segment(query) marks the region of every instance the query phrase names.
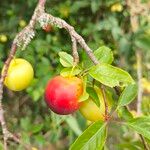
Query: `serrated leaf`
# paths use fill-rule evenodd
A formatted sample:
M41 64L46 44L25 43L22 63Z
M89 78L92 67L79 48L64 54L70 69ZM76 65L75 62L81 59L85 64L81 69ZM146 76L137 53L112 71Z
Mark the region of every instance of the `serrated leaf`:
M100 82L105 85L111 87L119 86L121 87L126 86L130 84L134 83L134 82L131 76L125 71L117 67L111 66L113 65L105 64L99 64L95 66L94 66L90 69L89 73L92 77Z
M140 117L133 119L126 123L127 125L136 131L140 134L149 139L150 139L150 117L148 116L142 116L144 117Z
M98 96L94 88L92 87L87 87L86 90L89 95L98 107L100 107L100 101Z
M101 46L103 47L99 47L95 52L94 50L94 54L100 63L106 63L111 64L114 58L113 59L113 54L110 48L109 48L105 46Z
M82 70L78 68L73 68L75 69L71 68L63 68L65 69L61 70L60 75L64 76L65 77L70 76L74 76L79 74Z
M73 65L73 57L67 53L65 52L59 52L60 59L60 63L65 67L72 67Z
M67 118L65 119L67 123L77 136L81 135L82 133L82 132L76 119L72 116L67 116L69 117L65 117Z
M98 121L94 123L91 126L85 130L81 136L77 138L77 139L72 145L70 148L70 150L101 150L103 147L105 143L106 137L106 124L104 122Z
M128 86L123 90L123 91L120 97L119 96L119 101L118 106L120 106L118 107L127 105L134 100L137 94L138 88L136 84L132 84Z

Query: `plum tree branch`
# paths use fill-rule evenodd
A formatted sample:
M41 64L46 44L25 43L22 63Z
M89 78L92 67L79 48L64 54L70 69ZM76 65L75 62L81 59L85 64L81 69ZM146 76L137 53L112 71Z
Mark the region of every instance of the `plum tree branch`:
M39 16L44 10L44 6L46 1L44 0L39 0L39 2L30 21L28 25L19 33L16 36L12 44L10 53L6 61L5 62L4 66L4 70L2 74L1 73L0 82L0 121L2 129L3 136L4 142L4 150L7 150L7 141L10 137L11 138L15 141L19 143L21 143L20 140L9 131L8 131L6 123L4 116L4 112L2 104L3 92L3 87L4 81L7 75L8 70L10 63L14 56L16 52L18 45L19 47L19 42L25 42L23 43L28 44L28 42L26 42L26 38L31 31L33 31L33 29L37 21L37 19ZM31 37L32 36L29 36L29 40Z
M141 63L142 59L141 61L142 57L141 55L143 54L138 50L136 51L137 65L137 70L138 84L138 91L137 106L137 114L140 115L141 115L142 112L141 111L142 95L143 92L141 80L142 78L142 63L141 65L142 61Z
M79 56L77 48L77 43L76 39L72 36L71 35L72 47L72 53L74 60L74 66L76 66L78 64L79 60Z
M75 41L76 40L85 51L94 64L98 64L99 63L97 59L93 53L93 52L86 43L84 39L73 29L75 28L70 25L65 21L64 20L57 17L52 16L51 14L43 13L41 17L40 16L39 21L42 27L48 24L51 24L57 26L57 27L66 29L69 33L72 39L73 37Z

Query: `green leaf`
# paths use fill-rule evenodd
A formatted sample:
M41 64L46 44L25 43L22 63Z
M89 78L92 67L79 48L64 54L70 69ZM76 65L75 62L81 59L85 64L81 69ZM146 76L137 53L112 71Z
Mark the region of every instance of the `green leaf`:
M36 125L32 125L30 128L30 132L35 133L36 133L42 130L43 126L43 124L34 124Z
M128 86L127 86L124 90L119 98L119 102L118 105L119 107L122 106L128 105L130 102L134 100L137 94L138 88L136 84L132 84Z
M117 111L119 117L127 121L133 119L133 115L131 113L127 108L128 107L120 107Z
M140 117L133 119L126 123L127 125L136 131L140 134L147 138L148 139L150 139L150 116L142 116L144 117Z
M83 79L83 94L80 96L79 101L80 102L87 100L89 97L89 95L86 90L87 77L86 75Z
M94 52L95 57L96 57L100 64L103 63L111 64L112 63L114 59L113 54L110 48L105 46L102 46L100 47L96 50ZM93 62L91 62L91 61L87 56L86 54L83 59L84 60L84 64L86 67L87 68L91 67L92 65L93 67Z
M72 67L73 65L73 57L67 53L65 52L59 52L60 59L60 63L65 67Z
M73 68L75 69L71 68L64 68L60 73L60 75L65 76L63 77L71 76L69 75L73 76L78 75L82 70L78 68Z
M103 46L99 48L95 51L94 50L94 54L100 63L106 63L111 64L114 58L113 59L113 54L110 48L106 47L107 46Z
M89 94L86 92L82 92L84 93L80 96L79 101L80 102L82 102L88 99L89 98Z
M67 123L77 136L81 135L82 133L82 132L76 119L72 116L67 116L65 120L66 120Z
M86 90L89 95L97 106L100 107L100 101L98 96L94 88L92 87L87 87Z
M22 118L20 122L21 126L21 128L25 131L29 131L30 123L30 119L27 117L23 118Z
M39 135L41 134L34 136L34 138L37 144L43 146L41 145L45 145L46 141L46 140L43 135Z
M77 139L73 144L70 149L71 150L101 150L103 147L105 143L106 137L106 124L100 121L96 121L98 122L93 123L90 127L85 130L81 136L77 138Z
M139 141L130 141L130 144L127 140L127 142L124 142L116 145L115 148L118 150L143 150L143 144Z
M126 86L130 84L134 83L134 82L131 76L125 71L121 69L108 64L99 64L97 65L92 67L90 71L89 72L89 73L92 77L100 82L105 85L110 87L121 86L121 87Z
M145 35L141 35L136 39L135 40L135 45L140 48L145 50L149 50L150 48L150 36Z
M93 13L97 13L95 12L99 9L100 5L100 1L98 0L92 0L91 3L91 9Z

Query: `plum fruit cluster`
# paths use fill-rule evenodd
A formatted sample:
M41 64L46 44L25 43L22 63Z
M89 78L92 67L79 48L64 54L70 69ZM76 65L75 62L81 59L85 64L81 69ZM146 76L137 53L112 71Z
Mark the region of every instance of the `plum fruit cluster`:
M87 100L83 101L80 102L80 98L83 94L84 88L83 84L84 85L83 81L79 77L73 76L64 77L60 75L58 75L49 80L46 86L44 94L44 98L47 105L52 111L60 115L68 115L73 113L79 110L82 115L88 120L92 121L103 120L104 122L105 116L104 118L105 110L104 99L100 88L94 87L99 99L100 103L100 107L99 108L90 96ZM29 62L24 59L20 58L16 58L11 61L11 62L8 68L8 70L4 83L6 87L13 91L20 91L26 89L30 84L34 76L34 72L32 66ZM2 75L4 74L5 70L5 65L2 70ZM108 101L108 111L110 111L110 104Z

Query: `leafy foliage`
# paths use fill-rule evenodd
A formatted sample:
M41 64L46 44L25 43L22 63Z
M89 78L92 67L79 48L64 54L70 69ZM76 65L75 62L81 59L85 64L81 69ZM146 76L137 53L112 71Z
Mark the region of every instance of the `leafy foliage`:
M51 13L56 16L66 20L70 24L75 27L76 31L83 36L88 45L92 49L100 64L95 67L83 50L78 47L80 59L80 64L73 69L73 58L71 55L71 41L69 35L63 30L52 26L51 31L46 32L36 25L36 36L24 51L18 49L16 57L21 57L26 59L33 65L35 73L34 79L31 85L24 91L16 93L10 91L5 88L3 104L6 109L5 115L7 119L10 130L20 133L21 139L25 144L30 145L38 149L69 149L69 147L79 135L81 135L72 146L74 150L77 146L93 148L97 145L97 148L101 149L106 139L106 133L105 124L98 122L95 123L86 130L89 123L78 113L72 115L67 118L63 116L58 116L50 111L45 104L43 95L46 84L50 78L58 74L65 76L70 76L75 75L79 77L83 76L84 86L84 94L80 97L80 101L88 100L89 96L94 98L96 105L100 105L97 100L95 92L93 91L92 78L96 79L95 84L100 87L100 83L104 84L108 91L113 97L114 104L117 109L120 120L124 120L127 127L119 125L116 128L115 124L110 122L107 142L105 146L106 149L116 149L120 150L125 149L143 149L141 141L133 138L134 132L128 129L129 127L149 139L149 104L149 89L150 85L149 81L150 39L150 30L149 32L150 23L145 17L139 16L139 28L134 34L131 30L129 10L124 1L108 0L110 1L96 0L89 1L85 0L80 1L78 0L74 1L68 0L60 1L52 0L46 2L46 11ZM0 29L0 70L1 70L10 50L11 43L17 33L26 26L30 19L37 2L36 0L17 1L2 0L0 7L0 16L1 20ZM130 104L129 110L125 106L135 99L137 88L134 83L133 78L136 82L137 77L136 50L140 49L142 53L142 74L147 84L141 82L143 89L142 111L145 116L137 118L133 115L131 109L136 110L136 101ZM11 141L9 144L9 149L25 149L21 143L19 146ZM119 98L111 87L120 86L123 92ZM90 141L92 136L95 142ZM0 142L0 150L2 146L2 142ZM81 134L82 130L86 131ZM147 2L144 0L143 3Z
M145 117L140 117L130 120L127 124L128 126L132 128L140 134L149 139L150 139L150 117L148 116L143 116Z

